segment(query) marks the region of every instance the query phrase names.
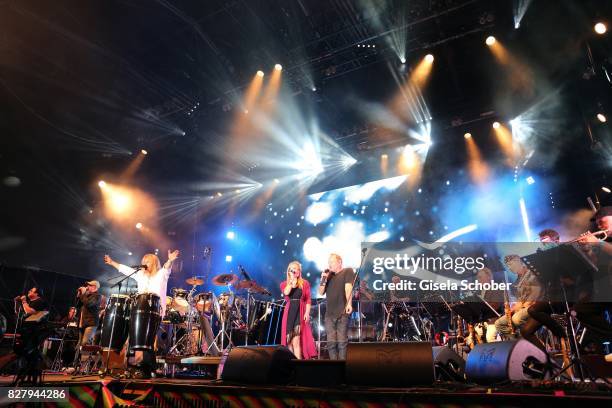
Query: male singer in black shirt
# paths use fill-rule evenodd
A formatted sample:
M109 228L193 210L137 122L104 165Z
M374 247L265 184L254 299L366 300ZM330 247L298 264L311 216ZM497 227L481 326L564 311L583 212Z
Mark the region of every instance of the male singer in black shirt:
M349 316L352 312L352 294L354 275L353 269L349 268L343 268L342 259L338 254L330 254L328 261L329 269L322 273L318 294L321 296L325 294L327 299L327 304L325 318L325 330L327 334L327 347L330 359L334 360L341 359L346 359L346 354L348 342L347 329L348 331L348 320Z

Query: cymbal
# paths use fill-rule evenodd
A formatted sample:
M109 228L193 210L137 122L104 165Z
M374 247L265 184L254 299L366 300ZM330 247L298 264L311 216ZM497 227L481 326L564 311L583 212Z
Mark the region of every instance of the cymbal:
M242 280L235 285L236 288L241 289L247 289L251 291L251 292L260 293L265 293L266 291L267 290L255 282L254 280Z
M193 277L188 279L185 282L189 285L202 285L204 282L204 280L200 278Z
M234 274L220 274L212 278L212 283L217 286L222 286L231 285L235 284L238 280L238 276Z
M252 288L254 284L257 284L251 280L242 280L240 281L233 286L238 289L248 289Z

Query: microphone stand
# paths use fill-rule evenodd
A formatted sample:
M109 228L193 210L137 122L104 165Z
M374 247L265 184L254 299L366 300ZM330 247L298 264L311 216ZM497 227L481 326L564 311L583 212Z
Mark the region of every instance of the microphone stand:
M365 260L368 249L363 247L361 255L361 259L359 267L354 275L352 286L352 290L351 292L355 290L355 285L359 276ZM360 300L358 300L358 305L357 309L358 313L358 336L359 342L361 339L362 319L359 304ZM352 293L350 299L347 299L345 303L345 310L353 298Z
M110 336L109 337L105 367L104 371L100 375L101 378L103 378L110 373L109 366L110 357L112 348L112 342L114 335L115 324L116 322L117 311L115 309L115 315L112 320ZM141 267L136 267L133 272L128 275L126 275L120 280L111 286L111 290L114 287L118 287L119 294L121 291L122 282L123 282L129 278L134 275L142 269ZM106 281L107 282L116 278L114 277ZM109 306L110 304L110 297L109 299ZM126 288L127 291L127 285Z

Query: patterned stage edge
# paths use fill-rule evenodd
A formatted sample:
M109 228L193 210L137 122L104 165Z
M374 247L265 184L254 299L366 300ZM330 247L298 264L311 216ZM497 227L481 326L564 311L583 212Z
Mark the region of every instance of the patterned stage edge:
M253 408L279 408L283 407L302 408L326 407L353 408L413 407L425 408L444 407L521 407L538 405L559 407L586 404L590 406L612 406L612 393L592 388L580 390L573 387L572 392L566 392L559 387L534 386L526 384L520 385L512 392L507 389L495 389L483 387L468 387L450 383L438 384L434 387L399 389L378 389L370 388L348 389L321 389L294 387L250 386L191 381L184 383L160 380L146 381L127 381L105 380L79 383L71 382L61 384L69 388L69 400L61 403L44 403L37 406L52 407L98 408L103 407L157 407L232 408L236 407ZM31 404L13 404L17 407L31 407ZM57 381L48 386L60 386Z

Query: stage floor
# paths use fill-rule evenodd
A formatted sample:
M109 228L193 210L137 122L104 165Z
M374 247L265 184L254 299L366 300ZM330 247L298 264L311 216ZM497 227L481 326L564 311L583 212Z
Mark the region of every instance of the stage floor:
M336 406L340 407L415 406L468 406L475 407L488 406L520 407L544 404L550 407L573 406L583 403L593 406L612 406L612 387L602 383L582 383L534 382L516 383L499 386L479 386L471 384L440 382L430 386L402 388L378 388L345 386L330 388L315 388L292 386L235 384L215 380L158 378L143 380L104 378L97 376L72 377L68 375L47 374L42 380L46 386L61 386L70 388L70 400L56 406L80 406L84 407L126 405L165 407L316 407ZM0 377L0 386L9 386L13 377Z

